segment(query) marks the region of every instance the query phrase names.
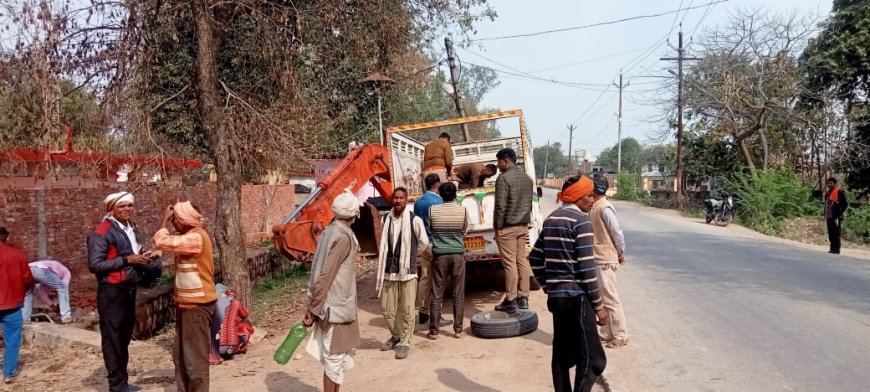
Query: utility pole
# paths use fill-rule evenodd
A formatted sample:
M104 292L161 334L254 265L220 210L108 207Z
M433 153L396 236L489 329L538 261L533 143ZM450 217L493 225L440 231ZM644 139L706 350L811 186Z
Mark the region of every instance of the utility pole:
M621 148L622 150L621 140L623 112L623 89L628 87L629 83L623 84L623 75L621 71L619 78L619 85L614 84L619 90L619 101L618 124L618 135L617 148L618 152L617 167L617 173L621 173Z
M547 141L547 148L545 154L545 159L543 173L543 177L546 181L547 175L548 161L548 157L550 149L550 141Z
M668 57L659 59L665 61L676 61L678 70L677 77L678 77L677 116L677 126L676 167L676 172L675 183L677 194L677 207L681 210L683 203L683 194L684 188L683 177L684 171L682 161L682 145L683 123L683 65L686 60L699 60L698 58L686 57L685 53L682 28L678 36L678 40L677 57Z
M452 41L450 37L445 37L445 48L446 46L448 64L450 72L451 82L453 92L452 96L457 112L460 117L466 117L467 115L460 102L460 92L458 80L459 77L455 59L455 54ZM467 124L462 123L461 127L466 142L472 141L471 140Z
M572 124L567 126L570 134L569 138L568 159L568 164L567 171L568 176L571 176L573 172L572 163L572 150L573 136L573 132L576 128L576 126Z

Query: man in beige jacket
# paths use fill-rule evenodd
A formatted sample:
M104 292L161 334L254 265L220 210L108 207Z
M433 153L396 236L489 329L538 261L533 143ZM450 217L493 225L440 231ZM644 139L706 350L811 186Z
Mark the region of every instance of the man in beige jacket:
M622 303L618 295L616 274L619 266L625 263L625 241L614 208L605 196L609 184L607 180L602 174L594 178L595 185L594 190L595 203L589 213L593 228L594 236L594 258L599 274L599 285L605 309L609 313L608 322L600 328L600 337L607 348L617 348L625 346L629 342L626 320Z

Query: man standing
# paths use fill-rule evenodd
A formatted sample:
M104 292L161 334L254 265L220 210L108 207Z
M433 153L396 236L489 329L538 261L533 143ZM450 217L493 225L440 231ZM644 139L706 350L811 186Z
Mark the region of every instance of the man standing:
M453 170L453 174L458 180L459 184L458 186L460 190L465 189L478 188L483 187L486 179L491 177L497 173L497 166L493 164L489 164L485 165L477 163L471 163L457 166Z
M450 136L447 132L439 134L439 137L426 145L424 151L424 156L421 171L423 182L428 174L437 174L442 183L448 181L448 173L451 173L452 165L454 156L450 142Z
M445 203L433 206L430 210L430 228L433 234L433 245L432 252L435 258L433 264L433 282L430 308L432 315L430 322L430 331L427 336L430 340L437 340L439 333L443 298L449 277L453 285L453 300L454 332L457 339L465 336L463 324L464 316L465 270L465 254L464 237L468 228L467 210L456 202L456 186L449 182L441 185L439 191Z
M428 250L429 242L423 220L407 209L407 189L399 187L393 191L392 198L393 208L384 216L383 229L380 242L376 289L382 297L383 315L392 336L381 347L381 351L395 350L395 359L406 359L410 354L410 341L414 331L414 310L417 288L417 258L420 252Z
M597 176L594 181L594 197L595 201L589 213L589 218L592 224L594 235L594 244L593 249L595 263L599 274L599 285L604 306L608 314L608 323L600 328L600 339L606 343L607 348L617 348L625 346L628 342L627 324L622 303L618 295L616 273L620 264L625 264L625 240L614 208L605 195L609 185L607 179L603 176Z
M533 182L516 163L518 157L513 149L506 148L497 152L498 168L501 172L496 182L494 216L494 226L497 242L505 271L505 297L502 303L496 306L494 310L512 313L529 307L530 279L531 273L528 258L528 226L531 220Z
M42 303L47 305L52 304L49 295L49 290L53 290L57 293L59 310L61 317L61 323L66 324L74 322L71 313L69 293L69 284L71 280L71 273L64 265L57 261L51 260L42 260L28 263L33 276L36 286L33 290L28 291L26 295L23 310L23 316L25 321L29 322L32 311L33 291L36 291Z
M94 273L98 281L97 296L97 305L103 357L108 374L109 388L111 392L139 391L140 387L128 384L128 375L129 347L135 324L135 308L137 287L140 269L149 263L149 256L141 254L142 247L135 224L131 221L134 210L134 196L128 192L119 192L106 197L104 201L107 215L87 240L89 270Z
M828 191L826 197L826 214L827 228L830 245L829 253L834 254L840 254L841 246L841 231L844 213L848 209L848 204L845 192L838 187L836 179L832 177L827 180L826 184Z
M424 325L429 323L429 309L430 293L432 285L432 280L431 269L433 256L431 250L426 250L421 253L418 273L419 277L416 299L416 306L419 310L419 323ZM429 213L431 206L441 204L442 200L438 193L438 189L441 183L440 178L435 174L429 174L424 179L426 190L425 194L416 200L414 204L414 214L422 219L430 244L432 241L432 235L429 225Z
M5 228L0 227L0 327L2 334L4 350L3 361L3 379L6 384L12 383L17 373L23 323L21 308L24 300L25 292L33 286L33 280L31 272L26 262L24 253L18 249L12 247L7 244L9 233Z
M335 216L332 222L323 232L313 258L307 295L308 307L303 323L310 328L316 323L306 348L307 352L321 362L324 367L323 383L325 392L338 392L343 381L345 371L351 369L354 365L352 355L361 340L357 318L356 262L359 246L356 238L350 227L359 214L359 204L356 195L346 190L333 201L332 210Z
M551 367L555 392L589 392L606 367L606 357L595 326L606 324L608 316L601 299L593 254L594 237L592 224L584 213L589 211L594 203L592 180L584 176L570 178L563 184L562 191L557 197L563 204L544 221L542 232L529 256L535 276L548 296L547 307L553 315L554 331ZM576 366L575 382L572 390L570 368Z
M203 218L198 209L186 200L167 207L164 213L160 228L154 235L155 248L162 251L174 252L175 276L174 298L176 303L176 338L174 355L177 391L182 392L209 392L209 354L211 346L210 339L211 326L217 299L214 280L214 267L212 242L208 234L203 228ZM168 228L170 221L179 235L171 235Z

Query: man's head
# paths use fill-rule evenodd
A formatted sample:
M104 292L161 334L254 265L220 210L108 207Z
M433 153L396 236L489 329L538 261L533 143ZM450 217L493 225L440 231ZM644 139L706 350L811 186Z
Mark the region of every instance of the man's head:
M177 231L181 233L185 233L197 227L202 227L203 223L203 218L198 207L192 204L188 201L176 203L173 207L173 215L172 222Z
M832 190L837 186L837 182L836 178L830 177L832 178L827 179L826 184L828 190Z
M451 138L449 134L445 132L442 132L439 136L440 139L444 139L448 141L449 143L451 140Z
M407 204L407 190L403 187L398 187L393 190L392 196L392 202L395 214L399 215L403 213Z
M609 183L606 177L602 174L596 173L593 177L594 188L593 189L594 198L597 200L605 197L607 191L609 187Z
M497 161L497 168L502 172L504 172L516 165L517 157L516 153L513 149L509 148L504 148L499 151L496 155Z
M440 178L437 174L430 174L425 177L424 182L425 186L428 191L437 192L439 187L441 183Z
M485 178L487 178L491 177L497 173L498 171L498 167L494 164L487 164L483 169L481 173Z
M121 223L126 224L130 221L134 212L134 196L129 192L117 192L106 197L104 201L107 213Z
M456 200L457 193L457 189L455 185L451 182L446 182L441 184L439 188L439 192L441 196L444 203L450 203Z
M586 176L581 176L577 177L570 177L563 183L562 190L557 197L564 203L574 204L584 212L589 212L595 202L594 193L594 182Z
M332 211L336 218L337 219L347 222L347 224L351 224L359 215L359 202L357 198L349 189L345 189L342 194L338 195L334 200L332 204Z
M5 227L0 227L0 243L6 243L8 239L9 235L9 233Z

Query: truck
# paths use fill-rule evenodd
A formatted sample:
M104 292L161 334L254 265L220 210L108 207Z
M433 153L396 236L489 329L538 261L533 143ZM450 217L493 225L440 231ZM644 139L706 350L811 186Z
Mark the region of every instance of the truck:
M380 214L385 213L384 202L390 200L392 188L403 187L409 190L409 208L413 208L412 203L424 193L421 175L423 155L427 140L418 140L411 136L418 131L500 120L515 120L514 135L453 143L454 167L465 164L496 164L496 153L503 148L511 148L517 152L517 164L531 179L535 179L533 150L522 110L509 110L494 113L415 124L395 126L386 129L386 146L371 144L355 148L312 192L283 223L273 229L276 246L284 254L291 258L304 261L312 255L316 246L316 236L333 219L329 206L334 198L346 188L356 193L365 187L373 187L380 196L381 202L373 201L364 205L362 217L354 226L362 247L376 254L381 230ZM467 269L470 281L499 281L500 274L493 274L492 270L501 270L501 256L496 242L493 221L496 175L485 180L483 187L458 190L457 200L469 212L470 228L465 240ZM529 250L540 233L544 219L538 203L543 191L539 187L533 190L531 221L529 225ZM533 288L538 287L532 278Z

